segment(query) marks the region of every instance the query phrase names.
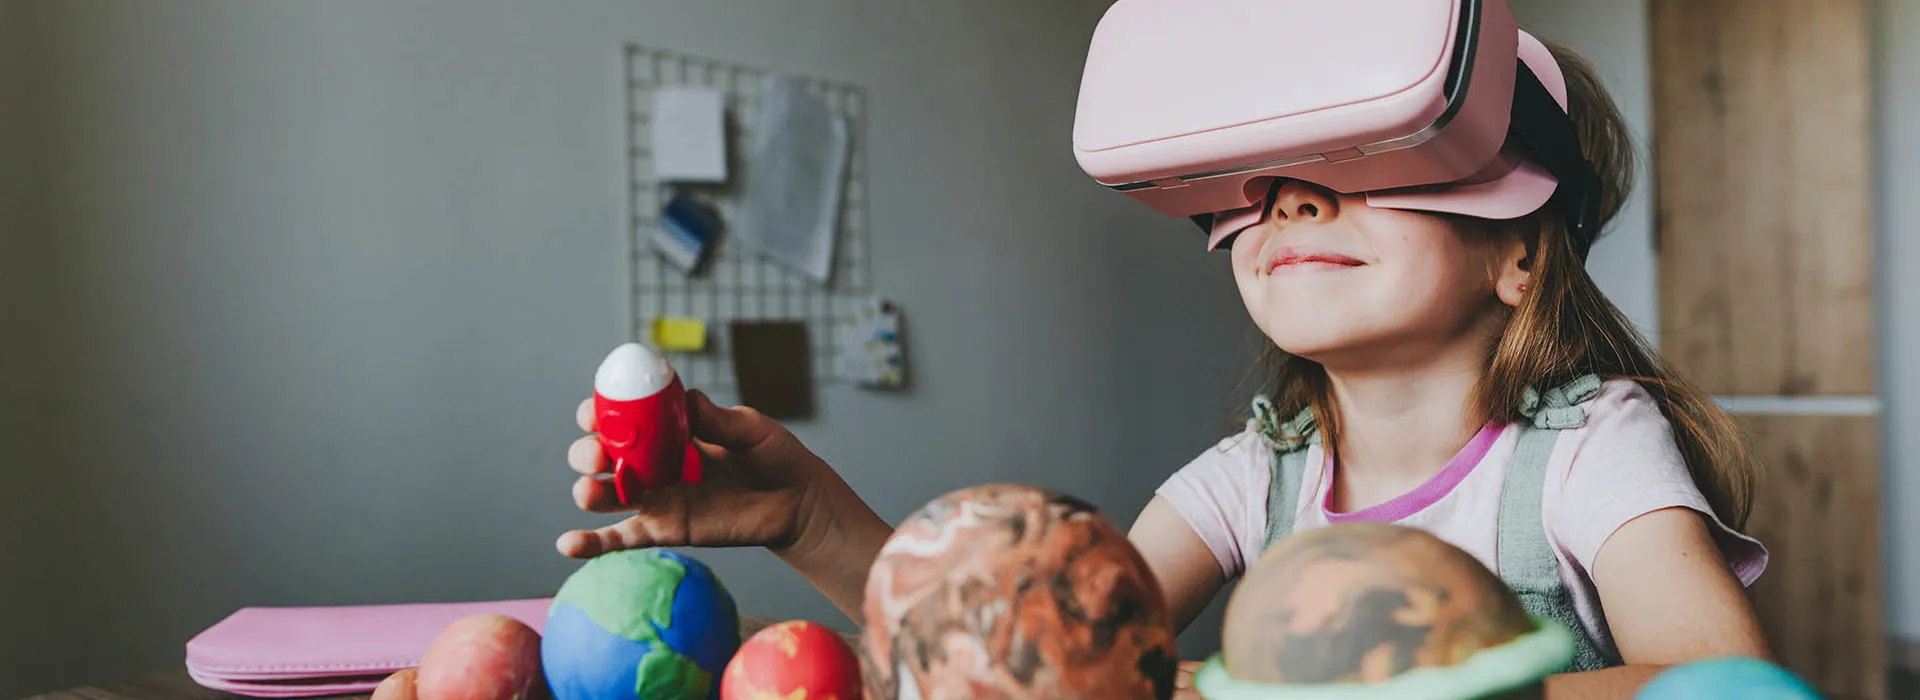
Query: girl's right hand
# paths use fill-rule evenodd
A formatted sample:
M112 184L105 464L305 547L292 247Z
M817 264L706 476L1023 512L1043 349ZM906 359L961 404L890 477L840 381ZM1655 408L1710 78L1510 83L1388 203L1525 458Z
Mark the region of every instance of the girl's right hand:
M827 494L851 493L829 467L778 424L749 407L723 408L715 405L702 391L688 391L689 421L693 439L704 460L703 479L699 484L677 483L643 492L636 504L621 506L611 480L604 478L614 470L594 434L576 440L568 450L568 464L582 475L573 486L572 495L577 507L600 514L632 510L635 514L621 522L593 530L577 530L564 533L555 544L563 555L585 559L612 551L652 547L721 547L764 546L778 553L815 541L832 509L822 502ZM593 402L589 397L577 408L577 422L587 433L595 432Z

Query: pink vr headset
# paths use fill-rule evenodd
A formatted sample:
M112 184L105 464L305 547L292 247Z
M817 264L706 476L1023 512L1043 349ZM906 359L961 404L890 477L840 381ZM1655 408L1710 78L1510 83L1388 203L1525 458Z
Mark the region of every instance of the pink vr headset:
M1092 37L1081 85L1073 134L1076 159L1089 177L1168 216L1189 217L1207 233L1209 250L1220 248L1237 232L1264 219L1271 194L1285 179L1302 180L1345 194L1363 193L1370 206L1508 219L1527 215L1557 197L1582 260L1596 235L1601 182L1581 152L1559 66L1542 43L1519 28L1504 0L1116 0Z

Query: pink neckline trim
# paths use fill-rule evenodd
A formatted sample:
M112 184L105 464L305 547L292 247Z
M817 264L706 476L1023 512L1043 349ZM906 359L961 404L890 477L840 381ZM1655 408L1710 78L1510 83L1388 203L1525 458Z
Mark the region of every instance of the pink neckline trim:
M1372 507L1349 513L1334 513L1330 504L1332 488L1329 480L1320 508L1329 522L1361 521L1390 523L1402 520L1430 506L1451 492L1485 457L1505 428L1496 421L1490 421L1434 476L1416 488L1391 500ZM1329 468L1327 475L1330 480L1333 474Z

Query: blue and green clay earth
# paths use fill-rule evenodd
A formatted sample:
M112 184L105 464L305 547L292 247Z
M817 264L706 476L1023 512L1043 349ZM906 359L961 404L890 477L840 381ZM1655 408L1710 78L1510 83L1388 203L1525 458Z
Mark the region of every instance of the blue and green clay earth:
M665 550L646 549L615 552L591 559L568 579L555 596L542 636L542 665L556 700L612 700L618 698L640 698L646 700L694 700L718 698L718 677L740 645L738 614L732 597L708 568L699 561Z

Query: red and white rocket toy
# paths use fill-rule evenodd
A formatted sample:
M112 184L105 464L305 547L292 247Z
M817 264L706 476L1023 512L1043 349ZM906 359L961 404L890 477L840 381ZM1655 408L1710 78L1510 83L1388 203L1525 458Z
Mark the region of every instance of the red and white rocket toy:
M614 463L614 483L622 505L632 505L643 490L679 482L698 483L701 478L701 457L691 441L685 387L670 365L659 355L637 343L622 344L602 362L594 378L594 405L599 441L608 459Z

